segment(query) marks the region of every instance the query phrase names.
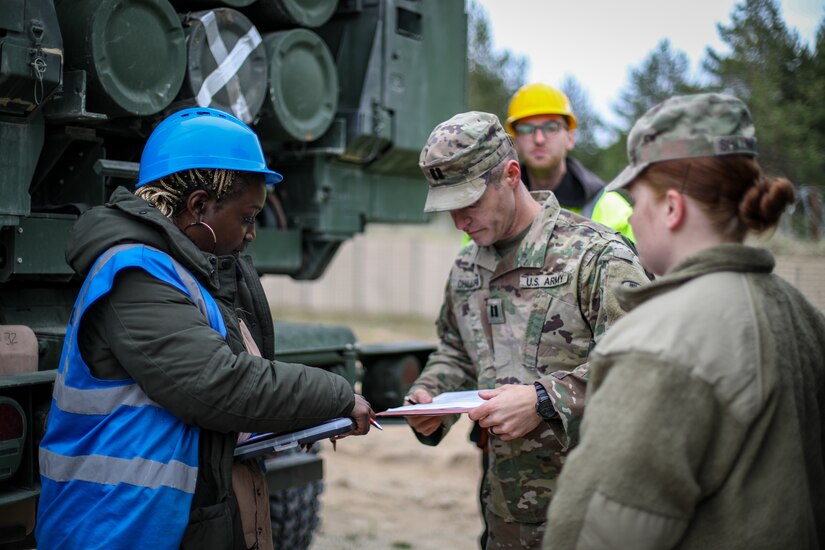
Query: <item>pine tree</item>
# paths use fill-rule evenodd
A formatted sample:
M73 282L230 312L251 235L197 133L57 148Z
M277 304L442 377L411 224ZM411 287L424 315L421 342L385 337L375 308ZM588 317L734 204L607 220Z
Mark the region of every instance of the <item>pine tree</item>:
M527 67L527 59L508 50L494 51L491 28L486 11L474 0L468 4L468 67L469 109L497 114L504 123L510 98L525 82Z
M571 75L566 75L560 87L561 91L567 96L570 101L573 112L577 120L575 153L590 156L597 154L600 149L599 144L599 137L609 130L593 107L587 90Z
M670 42L664 38L642 63L640 67L631 70L626 87L621 93L618 104L614 106L614 111L624 122L626 132L650 108L672 96L697 92L700 88L689 80L689 62L685 53L671 48Z
M751 111L756 129L760 163L768 174L786 176L799 185L821 185L825 162L822 146L825 142L825 130L822 104L823 66L822 27L820 31L816 51L812 52L802 44L797 33L789 30L782 18L775 0L745 0L735 8L729 26L718 25L720 36L730 49L730 53L724 54L708 49L704 67L713 76L715 89L735 95L747 103Z

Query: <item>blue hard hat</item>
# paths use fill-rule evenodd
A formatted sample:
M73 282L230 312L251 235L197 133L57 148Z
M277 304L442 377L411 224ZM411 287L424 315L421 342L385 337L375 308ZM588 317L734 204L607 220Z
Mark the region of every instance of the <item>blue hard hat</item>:
M158 179L183 170L205 168L222 169L262 173L267 184L276 184L283 180L283 176L267 167L260 141L251 128L232 115L212 108L198 107L181 110L167 117L154 129L145 146L141 158L137 188Z

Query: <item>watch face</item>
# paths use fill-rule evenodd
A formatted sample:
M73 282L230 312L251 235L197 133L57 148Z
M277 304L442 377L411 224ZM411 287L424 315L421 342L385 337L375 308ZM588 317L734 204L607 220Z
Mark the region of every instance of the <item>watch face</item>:
M539 413L542 417L546 419L553 418L555 415L555 411L551 404L549 400L542 402L539 407Z
M537 413L543 420L550 420L556 417L557 413L552 405L552 402L544 387L537 383L536 388L538 396L536 406Z

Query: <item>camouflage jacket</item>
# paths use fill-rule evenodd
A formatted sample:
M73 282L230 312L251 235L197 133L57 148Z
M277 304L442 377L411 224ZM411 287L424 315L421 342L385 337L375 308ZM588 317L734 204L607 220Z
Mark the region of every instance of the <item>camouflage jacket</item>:
M533 193L543 206L517 250L501 259L494 248L470 244L461 251L450 273L438 325L440 344L411 390L422 388L433 394L470 389L491 389L504 384L531 384L538 380L546 387L561 420L543 424L523 438L508 442L492 437L489 482L491 510L503 518L528 523L542 523L566 452L577 442L587 380L588 354L610 325L624 313L611 290L614 285L637 286L649 281L635 254L617 232L561 208L551 192ZM443 433L454 419L446 419Z

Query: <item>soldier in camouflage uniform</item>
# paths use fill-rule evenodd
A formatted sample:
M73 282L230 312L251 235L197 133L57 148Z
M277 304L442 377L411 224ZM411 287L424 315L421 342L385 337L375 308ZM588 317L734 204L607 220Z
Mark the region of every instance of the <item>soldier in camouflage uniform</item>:
M747 233L771 230L794 199L794 187L788 179L766 177L756 159L755 129L747 106L738 97L708 93L673 97L652 108L635 123L627 138L628 166L607 189L627 188L634 201L632 224L642 263L660 278L643 288L624 289L617 295L628 311L591 352L591 376L580 444L568 457L549 511L545 545L546 550L679 549L815 550L825 545L825 317L800 292L772 272L776 261L768 250L742 244Z
M552 192L529 193L523 183L514 145L494 115L477 112L462 113L434 128L418 162L430 185L425 211L449 211L457 228L469 234L474 242L461 251L450 273L438 325L440 344L409 392L408 401L422 403L443 392L476 389L487 402L468 413L492 434L486 487L486 520L490 529L486 548L539 548L548 508L565 455L577 441L587 379L588 353L604 333L623 313L615 300L613 288L621 285L635 287L648 280L636 256L617 232L560 208ZM408 417L422 442L436 445L456 419L451 417Z

